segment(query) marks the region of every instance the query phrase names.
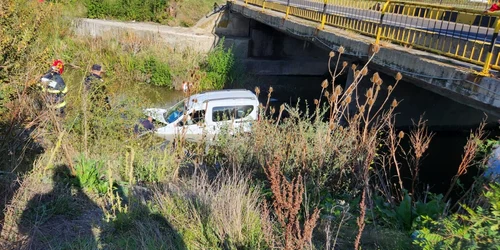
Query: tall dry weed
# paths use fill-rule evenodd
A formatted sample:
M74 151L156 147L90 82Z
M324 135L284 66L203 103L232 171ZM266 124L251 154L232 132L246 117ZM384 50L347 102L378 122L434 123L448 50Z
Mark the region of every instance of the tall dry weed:
M473 132L471 131L468 139L464 148L464 154L462 155L462 159L458 167L457 172L452 178L450 185L444 197L444 201L448 199L458 182L460 177L466 173L469 168L473 165L473 161L477 154L479 150L479 146L482 144L485 139L485 129L486 123L484 120L477 129Z
M300 174L290 182L282 173L280 167L280 161L278 157L271 163L267 164L265 171L270 184L273 195L273 200L272 204L274 209L274 213L283 231L283 242L281 243L284 249L304 249L306 245L311 244L312 234L319 216L320 210L316 207L312 214L305 216L303 222L300 221L299 214L303 201L304 189L304 185L302 177Z
M426 152L429 147L431 141L435 134L434 132L429 132L425 121L422 116L417 123L413 122L414 129L410 133L409 137L413 154L411 154L410 165L410 171L412 180L411 189L412 194L415 194L416 190L416 186L418 182L418 177L420 170L420 165L423 158Z

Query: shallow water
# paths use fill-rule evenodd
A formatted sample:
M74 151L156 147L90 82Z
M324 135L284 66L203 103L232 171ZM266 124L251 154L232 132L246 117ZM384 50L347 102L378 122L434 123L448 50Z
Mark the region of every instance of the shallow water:
M144 95L150 100L154 107L167 107L171 106L184 98L183 92L182 91L172 90L167 88L154 86L150 85L145 85L144 89L142 94Z

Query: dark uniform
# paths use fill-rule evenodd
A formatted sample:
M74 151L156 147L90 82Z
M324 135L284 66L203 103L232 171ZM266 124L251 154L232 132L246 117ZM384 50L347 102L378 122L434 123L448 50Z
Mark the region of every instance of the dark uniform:
M63 79L59 73L54 71L55 70L51 70L41 78L40 85L42 92L46 94L45 102L47 107L55 109L58 109L61 114L64 114L64 109L66 105L64 98L68 90L68 89Z
M154 124L150 121L147 119L141 119L140 122L140 124L136 124L134 128L134 132L137 134L139 134L141 132L150 131L154 131L155 129Z
M96 74L92 73L86 77L85 82L85 89L88 96L90 96L90 100L92 104L93 108L97 106L98 107L102 107L106 109L110 109L109 97L108 97L106 88L103 81L101 76L100 76Z
M92 65L92 72L85 78L84 85L84 100L83 106L85 114L85 119L87 119L88 124L91 138L97 139L99 135L99 132L105 124L108 117L107 111L111 109L104 81L98 72L102 71L101 70L101 66L96 64Z

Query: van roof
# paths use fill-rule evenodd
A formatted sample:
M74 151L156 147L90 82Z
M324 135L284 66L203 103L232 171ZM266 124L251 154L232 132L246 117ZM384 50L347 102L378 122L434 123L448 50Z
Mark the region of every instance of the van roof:
M243 98L247 99L258 100L257 99L256 95L252 92L248 90L244 89L231 89L227 90L223 90L215 91L204 92L199 94L193 95L190 98L190 104L195 98L197 101L197 103L203 103L207 101L215 100L228 99L236 99Z

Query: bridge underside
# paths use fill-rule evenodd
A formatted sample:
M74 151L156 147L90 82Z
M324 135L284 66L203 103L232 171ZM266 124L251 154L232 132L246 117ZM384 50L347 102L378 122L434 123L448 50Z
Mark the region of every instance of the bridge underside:
M241 45L240 52L246 57L258 57L259 54L270 57L284 54L297 65L301 64L296 62L301 57L304 61L302 71L316 74L315 68L322 67L317 73L329 71L326 65L328 56L325 52L331 50L335 51L342 45L345 49L345 54L341 60L355 60L368 61L371 55L373 39L351 32L327 26L324 30L318 30L315 23L302 19L291 17L285 20L283 13L266 10L250 5L246 6L240 3L233 3L230 7L230 12L223 16L214 32L220 36L235 37L249 37L248 44ZM420 87L449 98L455 101L483 111L495 117L500 117L500 82L497 78L476 76L473 70L480 70L477 66L471 65L440 56L388 43L383 43L378 53L371 59L370 67L390 75L401 71L405 80L411 82ZM275 34L264 34L258 29L250 29L257 22L268 25L278 32L317 45L307 49L307 43L302 43L304 48L299 51L297 44ZM258 74L260 66L265 73L266 67L261 63L253 68ZM290 73L302 69L299 65L290 67ZM323 53L315 50L316 46L324 49ZM278 72L286 67L275 66ZM281 46L271 46L279 42Z

